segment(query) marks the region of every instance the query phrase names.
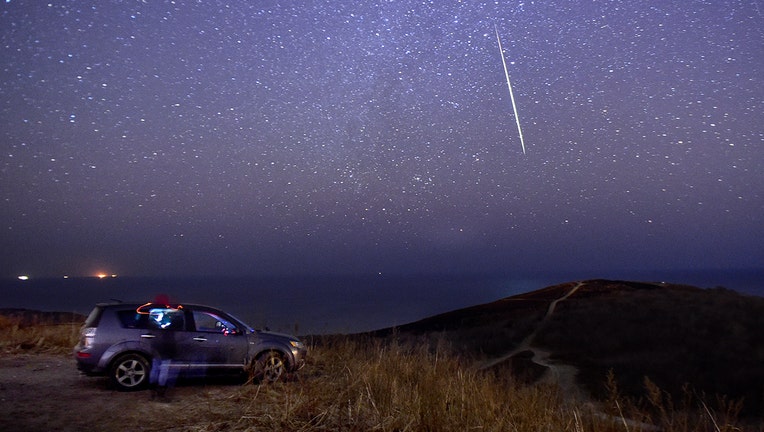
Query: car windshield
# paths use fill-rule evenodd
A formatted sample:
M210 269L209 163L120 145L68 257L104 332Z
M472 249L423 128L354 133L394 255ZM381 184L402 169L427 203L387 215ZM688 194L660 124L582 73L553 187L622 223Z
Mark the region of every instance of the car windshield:
M250 326L242 320L235 316L229 313L227 315L247 330L248 333L252 333L256 330Z

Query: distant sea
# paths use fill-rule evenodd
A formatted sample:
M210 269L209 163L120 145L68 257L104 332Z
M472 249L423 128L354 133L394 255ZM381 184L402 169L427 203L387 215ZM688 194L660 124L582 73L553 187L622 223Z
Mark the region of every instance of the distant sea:
M692 271L624 272L609 274L563 273L516 276L496 275L445 276L362 276L228 277L198 277L146 278L132 277L82 278L0 279L0 308L22 308L49 311L61 311L87 314L96 303L115 300L144 302L152 300L159 294L167 294L173 302L199 303L219 307L255 327L298 334L354 333L400 325L441 313L480 304L566 282L596 278L664 282L693 285L703 288L724 287L744 294L764 297L764 269L741 271Z

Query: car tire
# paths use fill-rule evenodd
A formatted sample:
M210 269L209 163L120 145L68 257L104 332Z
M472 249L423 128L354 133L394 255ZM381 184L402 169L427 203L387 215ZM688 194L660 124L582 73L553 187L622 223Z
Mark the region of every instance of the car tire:
M286 374L287 365L282 354L277 351L269 351L260 355L253 364L252 373L251 371L252 380L263 383L274 383L283 378Z
M110 381L119 391L133 391L143 389L147 387L150 377L150 372L151 366L149 361L143 356L139 354L129 353L118 357L112 364L110 371Z

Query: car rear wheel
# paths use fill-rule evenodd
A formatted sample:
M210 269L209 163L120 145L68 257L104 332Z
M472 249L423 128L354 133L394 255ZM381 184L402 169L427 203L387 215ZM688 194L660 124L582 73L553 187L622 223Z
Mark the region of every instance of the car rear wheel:
M253 366L252 375L253 380L268 383L273 383L279 381L286 373L287 366L282 354L276 351L269 351L259 356Z
M123 391L132 391L141 389L146 387L148 383L150 374L150 364L146 358L138 354L131 353L118 357L112 364L110 372L110 379L117 389Z

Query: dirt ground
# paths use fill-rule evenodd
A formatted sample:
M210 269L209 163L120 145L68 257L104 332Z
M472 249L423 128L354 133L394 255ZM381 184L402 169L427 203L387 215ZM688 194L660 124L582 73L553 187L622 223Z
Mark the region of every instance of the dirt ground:
M166 398L152 400L150 391L119 392L110 388L106 378L82 376L77 370L74 359L68 356L44 354L0 354L0 429L7 431L78 431L86 430L114 431L199 431L224 430L243 425L239 422L246 421L255 385L243 386L240 380L226 380L181 382L169 391Z

